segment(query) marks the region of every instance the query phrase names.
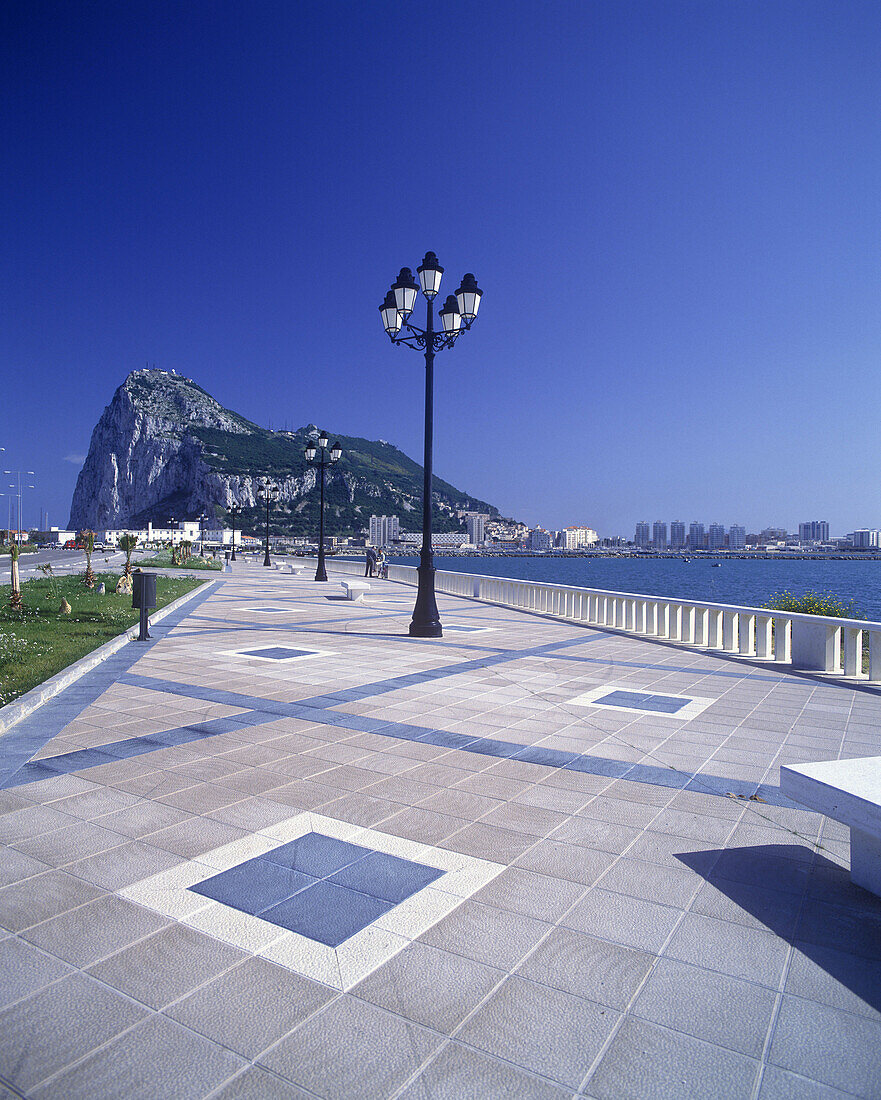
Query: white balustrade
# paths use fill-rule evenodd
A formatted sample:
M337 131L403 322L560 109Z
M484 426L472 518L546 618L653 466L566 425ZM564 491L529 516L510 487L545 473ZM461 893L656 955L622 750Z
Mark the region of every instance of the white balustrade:
M620 631L713 650L752 660L772 662L800 670L881 682L881 623L801 614L721 604L673 600L669 598L443 571L435 572L436 591ZM412 586L419 584L416 567L390 564L387 579ZM362 563L335 559L326 563L329 572L363 574ZM868 651L868 667L864 670L864 649Z

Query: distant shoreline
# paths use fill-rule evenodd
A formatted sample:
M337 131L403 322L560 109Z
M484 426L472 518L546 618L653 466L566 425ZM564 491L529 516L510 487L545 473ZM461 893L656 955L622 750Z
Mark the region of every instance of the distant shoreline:
M468 559L497 558L534 558L544 560L605 559L615 558L646 561L719 562L736 560L815 561L881 561L881 550L841 552L764 551L746 552L719 552L697 551L690 553L672 553L662 554L640 551L614 550L590 551L559 551L545 552L506 550L463 551L445 547L434 548L434 556ZM391 559L418 558L418 550L404 553L393 549L388 552ZM364 551L359 549L341 549L333 555L342 558L363 556ZM314 556L318 551L307 552Z

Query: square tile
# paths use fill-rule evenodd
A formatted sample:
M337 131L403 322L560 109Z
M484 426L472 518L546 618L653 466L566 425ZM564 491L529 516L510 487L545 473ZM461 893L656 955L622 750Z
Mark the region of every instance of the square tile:
M690 722L718 700L688 695L663 694L636 690L630 684L607 684L591 689L565 701L570 705L603 708L624 713L651 714L670 717Z
M573 1090L577 1089L619 1019L617 1012L572 995L512 976L463 1026L456 1036L463 1042L504 1060L538 1073ZM616 1099L633 1094L622 1091Z
M352 1100L376 1100L380 1097L390 1097L414 1074L443 1041L442 1036L351 996L338 998L260 1058L260 1064L317 1095Z
M289 898L299 891L315 884L316 879L266 859L257 857L191 886L191 890L206 897L249 914L256 914Z
M320 943L335 948L392 908L392 904L333 884L328 881L320 881L260 914L262 918Z
M265 646L233 651L226 651L220 655L224 656L239 657L248 660L253 660L275 662L284 662L296 660L302 660L331 655L328 651L308 650L285 646Z
M586 1085L586 1093L597 1100L619 1100L623 1097L661 1097L666 1100L747 1100L751 1097L759 1068L759 1062L692 1037L633 1017L627 1017Z
M304 976L344 990L351 987L439 921L504 870L502 865L307 812L269 826L262 832L235 841L119 891L122 896L206 932L218 940L273 961ZM255 888L247 885L250 874L258 874Z
M315 879L322 879L365 857L370 853L370 849L336 838L313 832L307 834L266 853L264 858L280 865L310 876Z
M328 881L393 904L397 904L436 880L443 874L442 870L381 852L372 853L337 872Z

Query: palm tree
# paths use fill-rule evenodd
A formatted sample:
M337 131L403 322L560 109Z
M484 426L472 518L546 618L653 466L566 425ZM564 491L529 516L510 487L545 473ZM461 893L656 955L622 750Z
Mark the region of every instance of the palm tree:
M131 561L131 556L138 543L138 537L130 534L121 536L118 541L118 546L126 553L126 561L124 571L124 576L130 576L132 572Z
M19 547L15 541L11 541L8 547L8 551L11 559L11 583L10 606L15 610L20 611L22 608L22 601L20 584L19 561Z
M94 548L95 534L92 530L87 530L82 532L83 545L87 561L87 568L83 578L83 584L88 588L94 588L95 584L95 576L92 570L91 559Z

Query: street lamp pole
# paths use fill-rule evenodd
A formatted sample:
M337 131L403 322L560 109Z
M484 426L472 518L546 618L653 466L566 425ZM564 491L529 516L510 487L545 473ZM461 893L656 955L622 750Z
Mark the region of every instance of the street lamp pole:
M318 558L315 581L327 582L327 575L325 565L324 534L324 503L325 471L327 467L338 462L342 452L339 442L334 443L328 454L327 448L329 440L327 433L322 431L319 435L317 446L311 439L304 453L307 462L313 465L319 470L320 494L320 509Z
M277 495L278 491L277 487L265 479L260 483L261 491L265 497L266 507L265 532L265 552L263 564L264 567L271 567L270 553L269 532L270 503L272 498Z
M439 313L442 329L434 332L433 300L438 294L444 269L439 265L435 253L428 251L418 271L419 285L415 282L411 269L403 267L380 308L384 327L392 343L423 351L425 360L425 399L423 525L417 596L409 632L413 637L442 637L443 633L435 598L435 573L432 546L433 365L436 352L452 347L461 332L469 330L478 312L482 294L472 273L467 273L455 295L449 295ZM408 322L420 287L427 301L426 328L421 330ZM400 337L402 327L407 333Z
M228 513L231 519L232 533L232 548L231 561L236 561L235 526L236 517L240 515L242 510L237 506L233 506L228 509Z
M18 536L17 540L20 545L24 531L22 520L22 491L23 487L21 482L22 474L29 476L34 476L34 471L20 471L4 470L5 474L17 476L17 484L10 484L10 488L17 489L17 528ZM24 488L34 489L35 485L25 485Z
M200 528L200 557L204 558L205 555L204 550L204 543L205 539L204 530L204 522L206 518L205 514L203 513L198 516Z

